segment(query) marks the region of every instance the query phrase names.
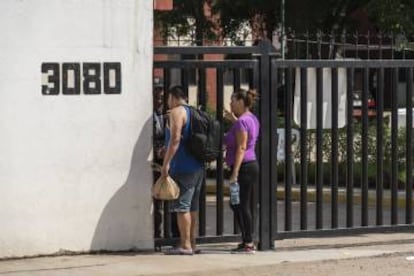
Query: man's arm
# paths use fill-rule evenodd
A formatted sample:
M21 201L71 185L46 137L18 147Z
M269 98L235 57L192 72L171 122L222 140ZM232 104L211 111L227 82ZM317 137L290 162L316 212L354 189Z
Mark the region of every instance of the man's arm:
M178 149L180 143L181 137L182 129L184 125L185 117L185 111L184 107L180 106L171 110L169 115L170 127L170 133L171 133L168 147L165 154L163 163L163 167L161 172L163 176L167 176L169 171L171 161Z

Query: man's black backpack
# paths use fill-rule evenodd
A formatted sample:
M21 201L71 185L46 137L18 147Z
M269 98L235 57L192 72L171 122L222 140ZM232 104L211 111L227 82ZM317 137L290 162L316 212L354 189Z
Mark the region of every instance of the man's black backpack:
M188 106L190 110L190 134L186 143L187 148L192 155L198 160L202 162L210 162L215 160L219 155L221 151L220 147L221 131L221 127L220 123L205 112L201 110L195 108L191 106Z

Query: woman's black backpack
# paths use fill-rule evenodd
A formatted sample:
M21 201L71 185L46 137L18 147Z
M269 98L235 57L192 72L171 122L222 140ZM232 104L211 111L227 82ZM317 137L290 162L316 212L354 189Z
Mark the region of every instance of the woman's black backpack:
M211 117L208 113L190 106L188 106L190 110L190 134L186 142L186 146L190 153L198 160L202 162L210 162L216 160L221 152L220 145L221 135L222 137L221 127L220 123L215 119Z

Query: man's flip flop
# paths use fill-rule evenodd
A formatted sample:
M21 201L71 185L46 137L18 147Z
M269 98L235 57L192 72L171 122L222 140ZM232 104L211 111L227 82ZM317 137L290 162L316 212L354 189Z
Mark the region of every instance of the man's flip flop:
M168 250L164 253L167 255L193 255L194 253L192 249L177 248L173 248Z

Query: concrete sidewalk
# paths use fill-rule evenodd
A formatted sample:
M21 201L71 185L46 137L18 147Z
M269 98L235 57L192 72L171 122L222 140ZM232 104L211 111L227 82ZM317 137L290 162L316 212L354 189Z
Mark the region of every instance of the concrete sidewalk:
M341 237L292 239L288 240L277 241L275 251L258 252L253 255L233 255L228 252L235 244L202 245L203 254L191 256L167 256L160 253L147 252L141 253L136 252L115 254L47 257L0 261L0 275L84 275L251 275L274 275L280 266L287 264L301 263L302 265L294 266L290 268L291 275L295 275L295 267L300 268L305 263L323 261L366 258L382 256L386 254L397 254L414 255L414 234L408 233L400 233L396 234L371 234Z

